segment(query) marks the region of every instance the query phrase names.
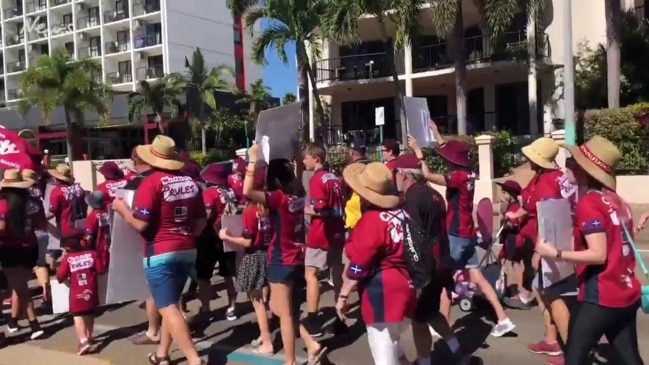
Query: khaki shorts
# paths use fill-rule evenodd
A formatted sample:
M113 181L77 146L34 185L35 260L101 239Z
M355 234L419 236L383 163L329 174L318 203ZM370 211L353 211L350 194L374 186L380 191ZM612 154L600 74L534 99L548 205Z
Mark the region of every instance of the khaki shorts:
M319 270L325 270L332 266L343 266L343 248L331 248L327 249L309 248L307 246L305 253L305 267L311 267L315 268Z

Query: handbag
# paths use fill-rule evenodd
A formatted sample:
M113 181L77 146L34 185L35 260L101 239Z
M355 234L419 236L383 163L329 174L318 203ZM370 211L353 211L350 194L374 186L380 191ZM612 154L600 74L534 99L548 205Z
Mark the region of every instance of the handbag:
M636 257L636 261L639 263L641 270L645 276L645 277L649 278L649 271L646 266L632 238L627 229L626 225L622 224L623 229L627 239L631 246L634 252ZM644 313L649 314L649 285L642 285L641 290L641 307Z

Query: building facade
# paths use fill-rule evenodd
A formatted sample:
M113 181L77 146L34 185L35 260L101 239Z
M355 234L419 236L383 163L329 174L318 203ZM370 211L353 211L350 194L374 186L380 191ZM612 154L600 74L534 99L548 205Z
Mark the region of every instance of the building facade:
M136 92L139 80L154 81L169 73L186 71L185 62L198 47L202 51L207 67L227 65L234 71L232 81L241 89L247 89L249 85L262 75L262 69L250 60L251 34L242 30L241 19L233 19L224 1L181 0L1 0L2 10L0 14L0 123L11 129L30 128L40 146L58 154L64 145L65 133L61 111L54 112L47 127L40 118L39 112L35 110L24 118L18 117L14 105L20 99L19 84L21 75L39 56L57 48L64 48L72 59L93 58L102 65L102 72L94 77L112 86L116 93ZM117 133L119 126L127 123L126 97L116 97L111 108L114 128L109 133L91 132L97 121L96 116L88 115L84 128L78 132L84 138L100 138L109 147L112 140L125 138L141 144L156 127L147 121L136 131ZM79 154L87 154L91 152L83 150Z
M477 8L472 0L463 0L463 18L465 34L467 130L470 134L485 131L509 130L516 135L536 136L551 133L555 120L563 118L562 82L564 51L563 5L561 1L549 1L544 12L542 30L522 15L517 16L500 41L494 42L488 30L481 23ZM329 125L324 139L336 142L345 133L356 130L371 130L375 125L375 108L384 106L385 120L385 138L401 138L401 113L376 18L364 17L358 21L361 43L353 46L338 45L334 40L325 40L322 45L322 58L314 60L318 90L329 107ZM416 44L407 45L404 50L395 53L395 63L402 89L407 96L426 97L432 118L448 133L457 131L456 109L457 104L453 46L451 42L436 36L430 23L429 8L422 8L420 18L423 35ZM606 42L606 21L603 1L572 0L573 14L573 53L577 53L583 44L593 47ZM639 16L645 16L643 0L622 0L623 10L635 9ZM311 122L315 111L313 106L310 111Z

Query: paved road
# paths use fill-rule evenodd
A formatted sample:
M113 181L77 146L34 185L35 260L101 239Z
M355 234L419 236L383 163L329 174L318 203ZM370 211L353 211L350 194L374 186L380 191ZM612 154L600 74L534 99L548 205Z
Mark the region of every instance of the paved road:
M18 358L21 365L41 364L44 360L52 364L85 365L115 364L120 365L138 365L146 363L146 354L154 350L153 346L136 347L127 340L128 336L145 327L145 314L134 302L103 313L97 320L97 329L102 348L98 354L80 358L75 355L76 345L73 329L64 317L46 316L47 339L32 341L0 350L0 365L15 364ZM488 337L491 321L476 313L466 314L454 309L453 316L460 341L466 348L475 349L475 363L492 364L501 364L505 361L512 364L544 365L543 358L529 354L526 350L526 344L539 339L542 334L540 314L537 310L525 311L509 311L509 315L518 326L515 336L497 339ZM256 356L246 345L257 335L257 331L250 305L242 303L239 310L244 314L239 320L231 322L224 320L224 297L216 297L213 302L215 320L196 341L203 354L207 356L211 365L229 364L270 365L282 365L281 353L273 357L263 358ZM352 333L346 337L328 337L322 341L330 350L326 359L332 364L345 365L363 365L372 363L365 335L360 321L352 319ZM639 342L644 359L649 360L649 316L640 314L638 325ZM406 333L403 339L404 349L410 357L414 357L414 348L411 335ZM330 291L323 298L323 305L331 305L333 299ZM225 295L222 284L216 281L215 285L219 295ZM171 358L181 360L182 356L175 348ZM324 309L325 315L331 317L333 311L330 307ZM194 311L198 308L195 300L189 307ZM649 259L649 253L644 253L645 258ZM358 317L358 310L351 317ZM300 353L301 358L305 357L305 353ZM180 360L178 364L186 363Z

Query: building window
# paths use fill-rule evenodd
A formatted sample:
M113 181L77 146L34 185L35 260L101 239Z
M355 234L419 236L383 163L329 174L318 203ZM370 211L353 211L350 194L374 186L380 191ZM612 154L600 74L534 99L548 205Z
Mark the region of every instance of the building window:
M63 15L63 24L66 26L68 26L72 24L73 20L72 14L70 13Z
M244 63L242 59L240 58L236 58L235 61L235 74L238 75L242 75L244 72Z
M237 44L241 44L242 42L242 35L240 30L236 29L234 31L234 43Z

